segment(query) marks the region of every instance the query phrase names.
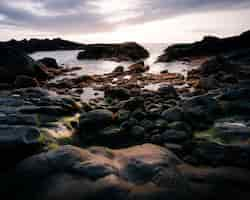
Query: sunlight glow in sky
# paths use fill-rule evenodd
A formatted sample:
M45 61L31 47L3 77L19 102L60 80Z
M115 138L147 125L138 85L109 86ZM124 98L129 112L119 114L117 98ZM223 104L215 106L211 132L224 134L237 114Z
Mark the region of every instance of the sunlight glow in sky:
M206 35L213 35L221 37L236 35L250 28L250 12L247 10L242 10L241 12L231 11L223 11L221 12L217 11L184 15L169 19L155 21L139 25L127 26L124 27L122 26L111 32L83 35L74 35L66 37L72 40L80 41L93 42L99 41L100 42L104 41L121 42L133 40L140 42L159 43L186 42L190 42L202 39Z
M229 36L237 34L250 29L250 0L219 0L174 0L121 0L28 0L0 0L0 40L19 39L36 37L37 38L48 38L59 37L85 43L134 41L146 43L164 42L165 43L184 42L197 40L201 39L204 35Z

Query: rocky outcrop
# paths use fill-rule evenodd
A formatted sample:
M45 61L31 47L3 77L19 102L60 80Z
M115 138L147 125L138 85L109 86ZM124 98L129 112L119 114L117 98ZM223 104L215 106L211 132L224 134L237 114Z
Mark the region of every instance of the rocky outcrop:
M0 165L0 169L9 169L15 166L16 163L29 156L40 152L47 148L52 144L57 144L59 138L64 138L71 137L73 129L70 124L71 120L67 121L62 120L67 117L74 119L73 118L75 114L79 109L76 102L69 97L61 96L43 89L37 88L31 88L27 89L21 89L3 93L0 94L0 157L6 161Z
M58 69L59 67L58 63L57 62L54 58L44 58L37 61L38 62L39 62L46 66L46 67L51 68Z
M134 64L133 64L128 67L129 71L132 73L143 73L149 70L150 68L149 66L145 66L144 62L139 62Z
M21 185L8 188L15 198L44 200L55 199L67 199L72 198L76 200L85 199L124 199L124 200L136 198L145 199L162 199L170 196L174 199L184 195L188 195L188 186L185 180L175 166L182 163L176 156L166 149L146 143L145 145L132 147L127 149L115 150L99 147L95 147L87 149L83 149L71 146L63 146L56 150L31 157L25 160L18 165L16 171L16 184L20 181Z
M11 40L7 42L0 42L0 45L5 45L23 52L26 53L31 53L39 51L44 51L63 50L77 50L84 49L82 48L86 45L78 43L69 41L63 40L59 38L55 38L57 39L34 39L17 41L15 40Z
M5 194L8 194L10 199L25 199L46 200L59 199L63 200L72 199L78 200L85 199L97 200L102 199L126 200L135 199L150 200L157 199L161 200L168 199L178 200L191 199L224 199L222 198L233 199L236 197L243 199L247 198L249 194L248 188L250 184L249 178L250 172L244 169L223 167L219 168L199 167L195 167L187 165L171 152L165 148L149 144L137 146L129 148L116 150L100 147L92 147L87 149L83 149L72 146L63 146L55 150L33 156L26 159L17 165L14 175L9 177L9 181L5 181L5 188L1 187L0 190L5 189Z
M188 73L188 79L192 80L192 79L197 81L194 85L195 89L196 88L202 89L206 91L212 90L218 88L225 87L229 87L243 81L248 81L250 76L250 66L249 53L250 53L249 49L244 49L246 50L236 51L237 52L212 57L203 63L198 70Z
M163 55L162 55L158 58L158 62L168 62L178 60L182 60L188 58L219 55L218 54L233 52L238 51L244 49L249 49L250 47L249 45L250 41L250 31L247 31L238 36L231 37L227 38L222 38L212 37L210 36L206 37L201 41L189 44L178 44L168 47L165 51Z
M38 81L34 78L28 76L22 75L18 75L20 76L17 76L15 81L14 83L14 87L17 88L22 88L35 87L39 87L39 85Z
M148 57L149 57L149 52L137 43L129 42L131 43L113 44L91 44L86 46L83 51L79 53L77 58L81 60L82 59L105 59L119 61L136 61L144 59Z
M4 45L0 45L0 82L13 82L19 74L20 75L24 75L37 78L40 79L46 79L50 76L49 75L44 66L43 66L39 63L35 61L30 57L16 49L8 47Z

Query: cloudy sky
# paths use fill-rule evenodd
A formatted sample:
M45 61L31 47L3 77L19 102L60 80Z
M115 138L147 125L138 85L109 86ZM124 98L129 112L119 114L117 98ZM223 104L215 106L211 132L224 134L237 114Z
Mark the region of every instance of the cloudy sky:
M150 42L171 42L190 41L199 39L205 35L229 36L250 29L250 0L0 0L0 40L7 40L12 38L19 39L35 37L44 38L61 37L82 42L118 42L127 41Z

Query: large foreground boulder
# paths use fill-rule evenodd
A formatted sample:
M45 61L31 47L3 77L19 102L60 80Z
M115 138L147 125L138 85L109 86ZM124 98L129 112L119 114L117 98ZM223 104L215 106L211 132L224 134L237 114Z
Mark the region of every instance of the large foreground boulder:
M250 172L244 169L223 167L221 168L195 167L185 164L167 149L157 146L148 144L117 150L100 147L92 147L87 149L83 149L72 146L63 146L55 150L30 157L18 164L15 171L12 175L6 177L5 181L0 180L1 185L0 190L5 192L9 199L59 200L67 200L69 199L80 200L84 199L89 200L111 199L116 200L131 200L135 199L146 200L164 200L168 199L175 200L196 199L194 200L207 199L236 199L242 200L249 198Z
M44 66L43 66L35 61L30 57L23 53L15 49L8 47L4 45L0 45L0 81L3 82L13 82L18 75L26 75L31 77L35 77L40 79L44 79L48 78L48 74L45 70Z
M103 44L87 45L84 49L84 51L80 52L77 57L79 59L106 59L118 61L137 61L149 57L149 52L141 46L139 44L132 42L128 42L130 43L114 44Z
M175 155L166 149L146 143L145 145L132 147L127 149L115 150L99 147L95 147L87 149L82 149L71 146L64 146L56 150L31 157L25 160L17 166L16 182L23 183L16 188L14 187L8 189L12 191L16 198L23 199L55 200L56 199L66 200L71 199L77 200L86 199L112 199L116 200L137 199L177 199L181 197L188 196L188 185L175 166L182 163Z

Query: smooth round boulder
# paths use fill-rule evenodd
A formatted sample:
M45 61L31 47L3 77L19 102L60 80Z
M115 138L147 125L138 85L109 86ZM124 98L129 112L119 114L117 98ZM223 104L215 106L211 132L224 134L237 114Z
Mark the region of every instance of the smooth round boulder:
M125 71L123 66L117 66L113 71L112 73L116 73L119 74L124 72Z
M43 64L47 67L49 68L53 68L58 69L59 67L57 62L56 59L47 57L44 58L37 61Z
M149 66L145 66L144 62L142 62L144 61L133 64L128 67L130 72L135 73L143 73L149 70Z
M114 88L109 88L105 90L105 97L108 97L114 99L126 100L130 98L130 91L128 89L120 87L116 87Z
M178 98L179 95L178 94L176 89L171 85L162 85L158 90L158 91L160 94L168 96L170 98Z
M98 130L98 129L106 127L110 125L114 119L114 115L111 111L103 109L96 109L98 110L94 110L87 113L84 113L80 118L80 129L83 130Z
M8 187L9 192L14 196L23 199L32 199L47 200L58 199L65 200L71 198L76 200L89 199L103 199L126 200L132 199L137 196L143 199L150 197L149 199L158 199L159 195L163 199L167 196L182 194L187 195L188 184L176 168L176 166L183 163L180 159L171 152L164 148L150 144L142 145L128 148L115 150L102 147L94 147L87 149L83 149L72 146L63 146L55 150L30 157L19 164L16 169L15 178L12 187ZM169 191L171 187L176 192Z
M163 118L167 120L168 122L181 121L182 121L183 117L184 117L182 109L179 107L172 107L174 108L170 108L162 112L162 114L161 114Z

